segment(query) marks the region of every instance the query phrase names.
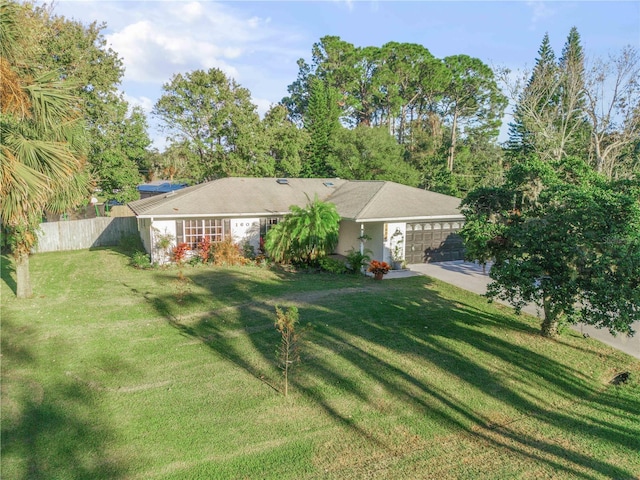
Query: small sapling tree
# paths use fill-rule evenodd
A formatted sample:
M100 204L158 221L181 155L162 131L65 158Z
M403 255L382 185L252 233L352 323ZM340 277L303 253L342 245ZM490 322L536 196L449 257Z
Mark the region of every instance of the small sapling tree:
M294 306L289 307L286 312L276 306L276 318L275 327L280 332L281 336L280 346L276 351L277 360L279 368L283 371L284 381L284 395L288 397L288 376L291 369L295 363L299 362L298 336L296 332L296 327L299 317L298 309Z

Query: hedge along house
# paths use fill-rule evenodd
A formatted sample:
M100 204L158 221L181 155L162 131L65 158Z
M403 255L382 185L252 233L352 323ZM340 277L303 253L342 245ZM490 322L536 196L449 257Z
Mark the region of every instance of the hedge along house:
M317 195L321 201L333 203L341 219L338 244L335 253L345 255L351 250L370 250L372 258L386 261L403 260L407 263L431 262L463 259L464 251L462 240L457 234L465 219L459 210L460 199L387 181L352 181L340 179L292 178L247 178L227 177L129 203L130 207L137 216L138 227L143 243L153 262L163 263L169 260L169 250L162 246L168 240L174 245L184 242L193 250L205 235L218 242L230 235L237 244L249 246L258 251L261 238L290 211L291 205L304 206Z

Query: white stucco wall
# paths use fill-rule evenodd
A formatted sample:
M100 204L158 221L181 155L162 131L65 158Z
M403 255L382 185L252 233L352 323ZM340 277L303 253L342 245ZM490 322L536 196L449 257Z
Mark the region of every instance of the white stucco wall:
M242 246L248 243L253 247L255 252L258 252L259 247L260 227L260 222L259 218L251 218L249 219L231 219L230 223L231 227L231 234L234 242Z
M384 260L384 255L385 251L384 246L384 224L376 222L374 223L364 223L364 233L370 238L364 243L365 248L371 251L370 255L371 259L380 260Z
M156 262L162 264L170 261L169 253L176 244L176 224L175 220L153 220L151 224L151 247L149 252L151 256L151 261L155 263ZM171 238L171 246L168 250L168 252L164 252L157 247L157 243L159 235L169 235Z
M360 233L360 225L352 221L344 220L340 222L339 239L338 244L336 247L336 253L346 256L351 249L358 251L360 250L360 243L359 239Z
M392 261L392 251L401 238L401 248L402 258L404 258L404 240L406 236L406 223L392 223L374 222L361 224L351 221L344 220L340 223L339 240L335 252L345 256L351 249L360 250L361 225L364 226L364 234L369 238L364 243L364 248L370 250L370 258L388 262ZM170 235L172 239L171 249L176 245L176 224L175 219L167 220L152 220L145 219L139 221L141 236L146 249L150 253L152 262L163 263L169 261L169 257L157 247L157 235ZM230 219L231 233L234 241L240 245L250 244L257 252L259 248L260 218ZM400 235L394 236L395 231L400 231Z

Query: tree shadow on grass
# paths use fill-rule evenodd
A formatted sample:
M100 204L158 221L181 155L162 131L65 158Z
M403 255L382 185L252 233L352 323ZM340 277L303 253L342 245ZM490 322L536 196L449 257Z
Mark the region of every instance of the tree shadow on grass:
M9 287L15 295L17 291L17 285L15 277L15 268L14 263L11 257L4 254L0 256L0 269L2 281Z
M100 417L100 408L96 403L95 393L87 386L70 379L44 385L28 372L37 370L39 361L36 354L28 347L27 338L32 335L31 327L20 325L3 316L2 323L2 415L1 442L3 478L44 479L58 478L95 480L120 478L125 476L126 468L125 462L105 456L105 447L112 439L113 435L107 427L108 420Z
M624 420L640 411L640 399L629 396L622 398L603 387L597 389L587 375L522 343L522 336L531 343L554 342L538 337L536 328L510 315L490 314L474 305L451 301L428 289L429 278L405 279L395 288L379 282L364 290L355 291L331 290L327 296L287 295L287 303L299 305L301 319L313 319L314 329L308 341L329 353L308 358L301 374L293 377L292 383L299 392L314 402L339 423L347 427L380 448L386 448L385 439L360 424L335 406L335 389L330 393L321 385L338 385L343 393L365 404L375 405L375 394L353 377L351 371L360 372L360 378L380 386L398 404L505 452L522 456L556 471L578 478L632 478L633 474L609 461L582 453L578 447L562 445L544 433L524 431L518 427L522 421L534 417L546 430L560 429L568 435L591 437L627 450L640 449L640 430ZM184 335L197 338L221 356L262 381L273 376L273 352L278 340L273 328L273 304L282 298L254 300L251 292L270 290L254 277L225 272L231 277L222 290L219 283L201 279L196 283L211 286L207 296L191 298L202 307L214 304L216 295L230 295L239 303L226 311L205 308L202 317L181 318L179 304L174 297L156 298L150 300L161 315ZM469 405L460 395L455 385L462 385L482 394L482 398L495 403L497 411L504 409L505 413L495 418L487 415L488 410ZM410 374L399 360L419 356L418 363L451 377L451 387L432 381L422 373ZM576 404L588 403L590 407L621 421L615 424L587 414L575 413ZM553 400L544 398L536 389L542 384L557 397ZM416 295L406 294L407 285L415 287ZM507 340L508 336L519 336L521 343Z

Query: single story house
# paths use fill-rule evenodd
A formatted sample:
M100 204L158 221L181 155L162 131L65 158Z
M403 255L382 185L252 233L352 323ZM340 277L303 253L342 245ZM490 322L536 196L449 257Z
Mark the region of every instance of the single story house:
M336 178L330 179L304 178L249 178L227 177L135 201L128 204L137 217L138 227L144 246L154 262L167 262L167 251L158 247L160 238L170 238L173 245L184 242L194 249L204 235L216 242L229 235L239 244L252 246L257 253L260 243L260 238L289 212L292 205L304 206L317 195L320 200L334 204L341 218L338 244L335 253L344 255L350 250L371 250L372 258L389 262L401 259L409 263L417 263L463 259L464 251L462 240L457 233L463 225L464 217L459 211L460 202L458 198L387 181L353 181Z

